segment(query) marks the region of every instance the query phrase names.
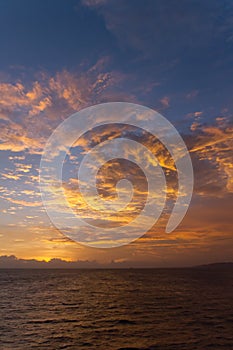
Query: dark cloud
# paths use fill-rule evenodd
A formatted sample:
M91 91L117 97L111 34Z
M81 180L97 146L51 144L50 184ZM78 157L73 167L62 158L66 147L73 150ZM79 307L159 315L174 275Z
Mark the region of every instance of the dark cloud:
M233 6L229 3L212 0L203 1L199 0L195 0L165 1L161 0L157 1L149 0L143 1L131 0L127 1L121 0L99 1L84 0L83 4L100 12L105 19L107 28L117 37L119 45L126 48L130 47L139 51L143 52L144 57L156 58L169 56L169 59L175 58L182 53L187 55L187 50L207 49L220 35L225 37L225 42L230 39L230 31L233 25L233 19L232 14Z
M129 262L127 259L117 259L113 260L108 263L100 263L94 260L92 261L86 260L68 261L61 259L54 258L49 261L39 261L35 259L20 259L13 255L9 256L0 256L0 268L14 268L12 269L19 268L27 268L31 269L36 268L43 268L54 269L61 268L78 269L109 268L120 268L139 267L143 267L141 266L148 267L154 265L149 262L144 262L144 265L140 262L134 261Z
M44 261L39 261L35 259L20 259L16 257L13 255L9 256L0 256L0 268L90 268L97 267L98 263L94 261L82 261L70 262L65 260L59 259L52 259L48 262Z

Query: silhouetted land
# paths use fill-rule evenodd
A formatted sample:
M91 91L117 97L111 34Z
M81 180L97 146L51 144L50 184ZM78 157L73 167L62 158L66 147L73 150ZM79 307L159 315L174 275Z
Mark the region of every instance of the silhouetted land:
M200 265L188 267L184 266L183 267L171 266L154 266L148 263L143 264L136 261L128 262L129 261L121 262L117 262L113 261L107 264L101 264L94 260L92 261L86 260L68 261L60 259L52 259L48 262L44 261L39 261L35 259L20 259L12 255L10 256L0 256L0 269L11 268L11 269L34 268L45 269L49 268L54 269L114 269L123 269L134 268L139 269L143 268L162 269L177 269L181 268L210 269L220 270L223 269L233 269L233 262L212 263L210 264Z

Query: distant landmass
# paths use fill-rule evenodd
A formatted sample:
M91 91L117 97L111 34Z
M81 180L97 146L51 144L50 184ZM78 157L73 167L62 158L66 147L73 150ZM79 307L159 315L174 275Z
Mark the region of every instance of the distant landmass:
M95 261L84 261L80 260L76 261L67 261L62 259L56 258L52 259L48 261L43 260L41 261L34 259L20 259L13 255L9 256L0 256L0 268L91 268L100 267L100 265Z
M180 268L178 267L174 267L152 266L151 263L143 263L135 261L131 262L127 261L114 261L114 260L107 264L102 264L94 260L92 261L85 260L69 261L57 258L52 259L49 261L41 261L34 259L20 259L13 255L8 256L0 256L0 269L11 268L13 269L18 268L46 268L75 269L81 269L88 268L86 269L105 268ZM190 268L211 269L229 269L233 268L233 262L222 262L220 263L213 263L202 265L193 266Z
M210 269L224 269L233 268L233 262L222 262L220 263L213 263L201 265L195 266L195 268Z

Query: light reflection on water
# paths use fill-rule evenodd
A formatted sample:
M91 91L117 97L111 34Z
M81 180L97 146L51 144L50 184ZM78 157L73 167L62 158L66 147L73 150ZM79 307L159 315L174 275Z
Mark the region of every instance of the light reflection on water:
M233 270L223 271L191 269L158 270L154 269L142 270L133 269L129 270L0 270L0 349L48 349L52 350L67 349L81 350L86 349L170 349L230 349L233 343L232 330L233 313L232 284Z

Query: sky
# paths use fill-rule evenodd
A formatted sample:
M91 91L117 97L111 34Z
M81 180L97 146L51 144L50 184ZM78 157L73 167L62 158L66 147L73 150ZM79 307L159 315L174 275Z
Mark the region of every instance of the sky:
M168 0L81 0L34 1L0 0L0 180L0 256L14 256L19 259L86 261L109 265L118 263L127 266L188 266L210 262L233 261L233 223L232 218L233 196L233 79L233 2L229 0L182 0L178 1ZM169 234L165 233L166 215L145 235L132 243L118 248L100 249L87 247L71 240L53 226L42 204L39 183L39 165L46 141L58 125L72 114L95 104L114 101L137 103L158 111L172 123L182 136L190 153L194 170L194 193L187 214L176 230ZM77 180L74 175L82 154L88 151L93 145L110 137L115 138L120 134L117 127L98 130L102 135L87 134L74 145L65 165L67 169L64 189L70 204L75 210L80 210L86 219L97 219L96 214L90 213L77 190ZM120 173L126 171L140 183L136 188L134 208L119 218L111 218L109 224L127 222L136 214L142 199L138 194L147 192L141 171L126 163L106 165L100 178L100 191L114 197L114 187ZM139 135L138 139L156 151L165 172L173 174L174 169L166 154L157 145L156 141ZM175 186L171 175L170 195L175 194Z

